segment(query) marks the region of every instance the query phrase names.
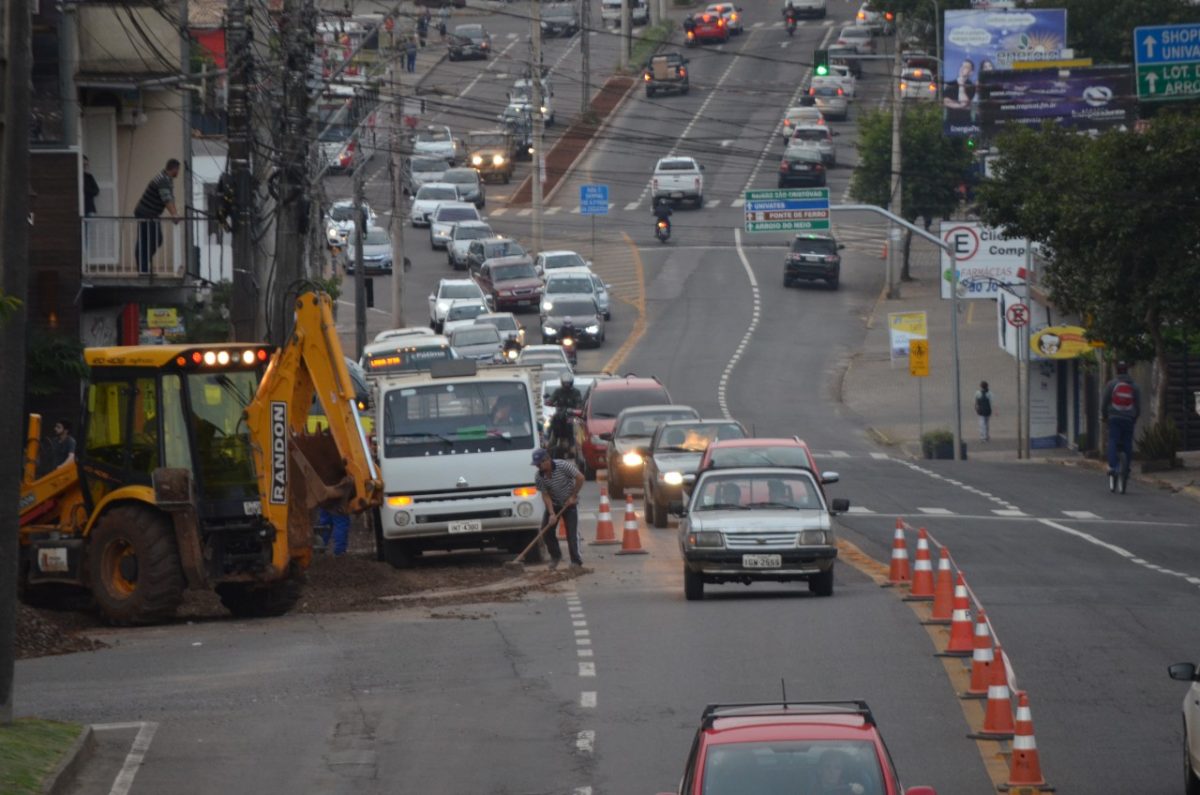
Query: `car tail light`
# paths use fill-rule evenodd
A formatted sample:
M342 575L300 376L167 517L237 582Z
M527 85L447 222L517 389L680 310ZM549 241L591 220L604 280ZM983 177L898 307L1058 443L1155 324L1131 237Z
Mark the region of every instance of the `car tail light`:
M652 179L652 190L657 190L658 188L658 182L657 178L653 178L655 179Z
M886 11L884 15L886 20L890 22L894 20L894 14L890 11Z
M812 164L812 167L814 171L824 171L824 167L822 164L816 163L817 164Z
M826 255L825 257L825 261L828 262L836 262L838 258L837 257L836 255Z
M900 89L901 91L905 91L909 88L907 83L902 81L900 84Z
M684 77L687 73L685 68L681 67L679 67L678 73L680 77Z
M784 128L792 126L790 120L786 119L783 122Z
M647 72L648 73L644 73L644 80L648 83L651 79L651 75Z
M843 89L839 88L837 90L837 94L838 96L842 96L844 93Z
M694 186L697 191L700 191L701 181L698 177L694 179Z
M787 172L789 169L789 164L786 158L781 161L779 169L782 172Z
M808 92L810 96L814 96L816 95L815 88L810 88Z

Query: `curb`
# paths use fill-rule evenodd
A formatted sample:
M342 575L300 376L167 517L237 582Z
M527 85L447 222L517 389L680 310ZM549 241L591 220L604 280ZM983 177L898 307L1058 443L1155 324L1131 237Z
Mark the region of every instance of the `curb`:
M85 725L71 746L60 759L55 767L42 781L40 792L44 795L63 795L69 790L81 768L91 757L95 750L96 744L93 728L89 725Z
M581 160L588 154L601 134L610 124L612 119L622 108L638 85L634 80L626 92L605 117L584 146L565 170L555 185L543 198L543 203L552 201L564 184L568 182ZM595 93L599 94L603 86Z

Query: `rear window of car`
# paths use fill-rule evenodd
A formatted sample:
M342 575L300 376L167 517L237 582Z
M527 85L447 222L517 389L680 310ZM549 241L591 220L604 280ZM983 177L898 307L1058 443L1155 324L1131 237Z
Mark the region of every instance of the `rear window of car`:
M836 97L840 95L839 89L827 86L817 87L813 89L813 93L815 96L826 97Z
M490 325L500 330L505 331L515 330L519 327L514 317L487 317L485 318L476 318L476 324L481 325L483 324Z
M487 312L487 307L482 304L476 304L472 303L451 307L447 316L447 320L451 321L467 319L473 319L479 315Z
M434 186L426 185L419 188L416 198L418 200L457 200L458 196L456 189L449 186Z
M835 254L837 250L836 242L830 239L820 238L798 238L793 240L791 250L794 253L810 253Z
M460 224L455 226L454 235L455 240L470 240L488 237L492 235L492 231L490 227L482 226L465 226Z
M793 140L816 141L821 142L829 140L830 134L827 130L819 129L811 129L797 128L793 135Z
M471 169L451 169L444 173L442 179L447 182L456 184L475 183L478 181L478 173Z
M514 256L523 256L527 253L521 245L513 241L504 241L485 245L485 258L492 258Z
M862 26L854 26L843 28L840 35L843 38L871 38L871 33L868 27Z
M748 447L715 448L709 452L709 466L713 468L729 468L763 466L794 467L810 469L811 464L803 448L796 446L758 446Z
M473 345L493 343L500 343L499 331L493 326L478 325L454 330L451 340L453 346Z
M516 264L493 268L493 278L498 281L514 280L519 279L531 279L536 278L536 273L531 265L527 264Z
M442 207L437 210L435 218L440 222L448 222L468 220L473 220L478 218L478 213L472 208L448 207Z
M444 171L447 167L446 161L439 158L414 158L411 162L411 169L415 172L439 172Z
M483 294L477 285L471 284L444 285L440 292L440 298L445 299L470 298L478 298Z
M446 142L452 139L449 130L444 128L433 128L422 131L417 134L417 142Z
M660 386L648 387L624 388L601 390L592 394L590 414L594 417L601 418L615 418L623 410L632 406L671 403L670 398L666 388Z

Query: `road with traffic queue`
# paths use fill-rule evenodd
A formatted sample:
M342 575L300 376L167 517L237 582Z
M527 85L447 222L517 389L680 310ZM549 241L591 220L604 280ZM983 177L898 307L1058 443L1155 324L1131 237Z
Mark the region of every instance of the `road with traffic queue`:
M897 517L924 528L950 549L990 619L1012 665L1010 684L1030 693L1043 771L1060 793L1172 793L1180 791L1180 686L1166 678L1165 667L1200 651L1200 541L1191 502L1135 484L1124 498L1108 494L1098 471L1046 463L915 461L874 443L841 399L842 380L882 288L882 225L866 214L837 214L833 233L846 243L839 291L817 284L784 290L780 276L788 235L743 233L742 192L776 186L782 116L808 80L812 54L852 21L857 5L831 0L827 20L805 20L789 38L773 0L744 0L745 32L723 45L687 50L692 90L685 96L632 93L547 203L543 249L576 249L611 286L614 312L603 348L581 351L577 371L652 374L703 417L738 419L757 436L801 436L824 468L841 475L828 494L850 499L852 512L837 517L841 537L878 564L842 552L833 598L814 598L800 585L709 585L704 601L685 601L675 519L667 530L639 525L645 556L617 556L613 547L584 546L586 573L559 591L505 603L480 603L447 616L420 609L165 626L112 633L108 651L23 662L18 667L18 711L104 723L151 720L158 725L129 793L657 793L676 789L701 712L708 703L796 699L864 699L870 704L905 786L927 784L944 794L993 792L1001 743L970 740L968 715L935 639L895 589L881 588L872 574L887 563ZM466 12L486 20L499 57L486 62L440 62L421 84L439 91L429 120L465 133L499 112L527 53L525 2ZM676 210L669 244L655 241L648 185L655 161L669 154L692 156L705 166L705 207ZM828 174L831 201L843 201L856 158L856 117L887 100L887 65L868 62L847 122L832 122L840 164ZM427 296L450 271L443 252L429 250L424 230L407 228L405 310L409 326L428 321ZM561 121L579 107L579 36L545 42ZM510 185L489 185L484 215L497 231L531 243L531 215L505 201L527 171L525 165ZM610 211L594 221L577 213L580 184L608 184ZM390 325L390 277L376 277L369 335ZM366 196L378 212L390 208L386 169L375 161ZM595 69L610 70L617 56L612 35L591 35ZM584 539L592 538L601 480L582 492ZM353 295L339 302L343 341L353 343ZM349 195L349 179L331 176L325 190L332 199Z

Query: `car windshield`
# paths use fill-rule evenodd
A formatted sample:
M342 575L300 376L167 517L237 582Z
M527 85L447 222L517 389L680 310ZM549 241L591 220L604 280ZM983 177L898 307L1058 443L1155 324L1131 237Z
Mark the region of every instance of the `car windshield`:
M499 133L472 133L468 135L468 144L470 148L503 148L506 144L506 135Z
M542 11L543 18L550 18L562 20L567 19L574 19L575 13L573 6L565 4L552 4L545 7Z
M330 125L319 133L319 141L326 143L339 143L346 142L351 137L351 130L349 127L337 125Z
M452 345L459 346L491 344L499 344L500 340L499 332L494 326L482 326L476 325L455 330L452 334L451 341Z
M573 252L568 253L547 255L543 258L543 266L545 270L572 267L585 267L586 263L581 256Z
M691 452L703 452L711 442L718 440L744 438L746 434L736 422L714 424L710 423L685 426L673 426L664 429L654 447L654 451Z
M472 169L452 169L445 172L442 177L445 182L457 184L475 184L478 180L478 174Z
M487 308L482 304L471 303L452 306L448 312L446 320L451 321L469 319L473 319L479 315L487 312Z
M433 172L443 172L447 167L446 161L438 158L414 158L411 162L411 171L416 172L426 173Z
M552 279L547 282L545 290L546 293L568 294L569 293L589 293L593 292L593 283L589 277L584 276L576 278L562 278Z
M354 220L354 210L352 205L334 205L329 212L330 219L337 222L344 222Z
M444 128L433 128L424 130L418 133L417 138L418 142L428 143L432 142L434 143L449 142L453 140L450 131Z
M384 397L383 454L385 458L417 457L532 449L536 441L527 388L521 383L491 381L471 382L462 382L398 388L388 391Z
M532 88L526 84L517 84L519 85L514 85L510 93L511 99L525 102L530 100Z
M405 348L398 347L365 354L363 358L363 366L367 373L372 374L395 372L403 372L429 369L431 362L452 359L456 357L448 344L440 343L435 345L428 345Z
M790 473L746 475L735 471L729 473L705 477L701 481L694 497L692 510L731 510L786 509L800 510L817 509L821 507L816 484L809 474Z
M614 431L613 438L636 437L648 437L652 435L658 425L664 422L681 419L689 419L694 416L694 412L684 409L671 411L641 412L626 415L620 419Z
M660 386L655 387L621 388L602 390L592 394L590 414L594 417L601 418L615 418L624 409L635 406L670 403L670 399L666 389Z
M522 246L514 241L504 241L500 242L489 243L485 247L485 258L493 258L513 256L524 256L526 253Z
M478 218L478 212L472 207L445 207L443 206L436 211L435 220L439 222L453 222L465 220L473 220Z
M548 315L559 317L575 317L583 315L594 315L596 311L594 303L582 301L559 301L553 303L552 307L548 310Z
M483 34L483 29L481 25L473 24L475 25L462 25L455 28L455 34L464 37L475 39L482 38Z
M811 463L803 447L796 446L757 446L753 447L732 447L728 448L716 447L709 452L708 466L715 468L728 468L766 466L787 467L811 469Z
M537 277L533 267L529 264L517 264L495 267L492 272L494 280L499 281L508 281L520 279L533 279Z
M823 129L801 128L797 128L793 135L793 140L824 142L828 140L830 136L829 132Z
M458 196L456 189L450 186L424 185L417 191L416 200L457 200Z
M481 291L479 287L473 283L468 284L460 284L444 285L440 292L440 298L445 299L468 298L477 298L481 296Z
M368 230L365 237L364 245L371 246L390 245L390 237L387 230L375 227Z
M696 166L692 160L664 160L659 163L657 168L661 171L690 171L695 170Z
M837 254L837 243L831 239L823 238L795 238L792 243L791 251L795 253Z
M454 230L454 238L457 240L468 240L479 239L491 236L492 230L486 226L476 226L457 224Z
M811 782L812 786L800 792L856 793L860 795L881 795L885 792L881 768L873 746L867 741L838 741L806 739L712 744L706 750L702 782L704 795L771 795L775 793L796 791L795 782Z
M510 316L498 316L494 317L481 317L476 319L476 324L485 324L490 325L502 331L514 331L518 329L518 325L515 318Z

